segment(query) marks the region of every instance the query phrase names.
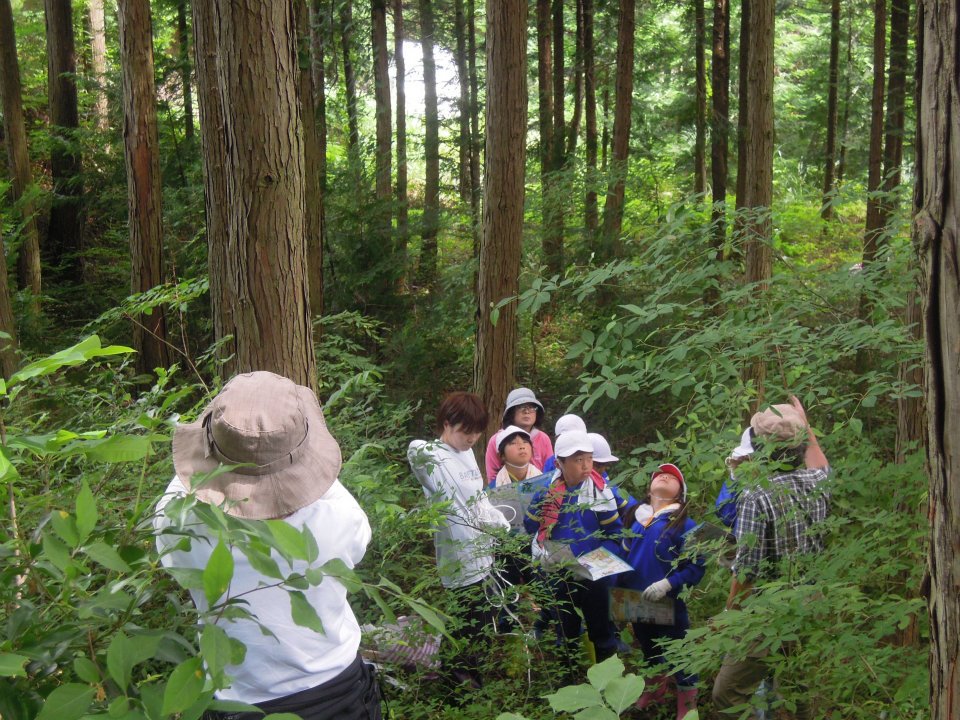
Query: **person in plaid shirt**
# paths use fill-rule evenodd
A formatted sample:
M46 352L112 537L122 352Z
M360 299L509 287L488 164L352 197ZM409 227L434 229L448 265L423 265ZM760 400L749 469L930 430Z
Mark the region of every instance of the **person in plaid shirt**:
M823 542L819 527L829 512L829 497L825 482L829 473L829 464L808 421L800 401L792 395L789 404L775 405L753 416L751 423L753 443L757 449L769 449L769 458L784 470L755 486L744 490L737 501L735 533L738 545L727 608L736 608L742 598L751 592L755 582L774 579L781 576L784 565L823 551ZM727 656L716 678L712 693L715 707L720 712L746 703L769 671L765 659L770 649L752 648L744 658ZM797 718L807 717L808 710L798 704Z

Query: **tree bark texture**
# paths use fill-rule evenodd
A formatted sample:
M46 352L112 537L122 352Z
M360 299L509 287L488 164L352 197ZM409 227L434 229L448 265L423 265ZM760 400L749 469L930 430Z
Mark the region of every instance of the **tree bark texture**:
M190 59L190 37L187 13L188 4L187 0L178 0L177 9L177 35L178 51L181 80L184 120L184 135L186 140L192 142L195 132L193 97L191 80L192 70Z
M853 65L853 13L849 13L847 27L847 42L845 58L846 58L844 77L843 107L838 134L839 149L836 173L836 187L842 185L845 175L849 131L849 118L853 89L852 74L851 69Z
M352 55L352 37L353 33L352 0L348 0L339 4L339 16L341 47L344 70L344 85L346 96L349 136L349 148L354 155L354 159L358 159L359 153L359 123L356 79Z
M482 191L480 175L480 159L482 146L479 123L479 84L477 58L476 19L475 0L467 0L468 65L468 71L470 83L470 120L471 142L470 167L471 189L471 210L474 223L474 257L479 259L479 251L481 227L480 207Z
M476 390L488 408L500 408L514 383L517 331L516 305L514 301L501 308L496 323L492 322L491 312L500 300L517 295L520 264L524 198L524 170L527 96L526 79L526 0L501 0L487 5L487 75L486 154L483 222L478 289L478 319L475 376ZM491 416L488 433L494 432L498 424L495 411Z
M597 178L598 137L597 130L596 78L594 32L594 0L583 0L584 32L584 61L585 117L586 191L585 195L584 226L588 238L595 237L598 227L598 211L596 186Z
M737 212L734 221L734 237L742 240L743 234L744 215L740 211L745 207L747 174L745 167L745 155L748 142L747 125L749 113L748 69L750 65L750 27L751 3L755 0L741 0L741 11L739 41L737 147L737 168L735 205ZM734 253L741 253L740 243L734 243Z
M881 201L877 194L881 189L882 179L885 79L886 35L886 0L875 0L874 5L873 70L873 86L871 104L871 116L867 192L866 225L863 246L863 266L865 270L875 260L882 231L883 218L880 209ZM861 301L861 318L869 311Z
M326 196L327 186L327 174L326 153L327 145L325 52L329 29L331 24L326 0L310 0L310 23L312 68L314 99L314 110L318 143L319 183L322 196ZM321 235L325 238L324 215L321 216ZM320 211L324 213L323 204Z
M882 188L884 195L880 204L881 227L886 227L896 208L894 193L900 184L905 120L906 78L909 29L909 0L891 0L890 15L890 51L885 120L885 133L883 155L883 177Z
M635 0L619 0L619 20L617 53L616 93L610 174L611 178L604 206L604 251L602 255L605 259L622 256L622 243L620 239L622 224L626 177L628 166L629 140L631 121L635 33Z
M388 71L389 63L387 41L386 0L371 0L371 10L373 57L376 115L376 148L375 185L376 197L385 207L386 212L381 216L381 229L389 235L391 220L389 208L391 195L392 161L392 125L390 87Z
M552 152L553 144L553 65L551 13L551 0L537 0L536 11L538 94L538 116L539 138L538 152L540 163L542 214L542 233L541 245L544 258L549 268L551 259L555 260L550 232L552 193L554 178L553 156Z
M706 188L706 103L707 89L706 78L705 45L706 28L704 0L694 0L695 32L695 69L696 101L694 167L694 192L698 194L704 193Z
M17 347L17 335L16 324L12 308L7 276L7 272L0 272L0 330L10 335L10 339L0 339L0 372L5 380L17 370L18 362L16 353ZM2 231L0 227L0 268L6 268L6 259Z
M22 90L11 4L10 0L0 0L0 97L2 97L3 127L9 163L9 171L11 179L12 200L18 207L22 225L17 267L18 287L29 289L33 297L33 312L38 311L42 277L39 247L39 235L36 219L37 209L31 192L32 174L28 150L22 99Z
M576 25L574 59L573 76L573 94L574 106L573 113L567 128L567 144L565 152L565 162L569 163L573 158L579 137L583 108L584 82L583 40L584 34L584 0L576 0Z
M470 171L471 138L470 133L470 119L469 110L470 96L467 62L466 22L463 0L454 0L455 58L457 69L459 93L458 104L458 122L459 126L458 145L459 154L458 171L458 188L461 201L469 204L471 196Z
M436 75L436 65L434 55L434 21L432 0L420 0L421 24L421 36L423 61L425 129L424 149L425 163L424 205L421 226L421 249L419 269L419 277L422 285L432 286L437 276L437 237L439 229L439 120Z
M103 0L88 0L88 12L90 27L91 64L96 85L94 109L97 127L102 133L109 128L109 113L108 100L105 86L107 69L106 53L105 16Z
M551 16L552 20L552 112L553 110L550 155L550 165L551 171L547 202L544 209L544 228L543 249L548 274L558 274L562 272L563 258L564 202L560 199L566 195L565 158L566 135L565 126L565 66L563 0L552 0Z
M324 195L320 185L320 145L316 122L311 45L312 41L308 0L293 0L295 4L295 14L297 38L297 75L298 105L303 134L304 162L304 228L307 258L307 279L309 290L309 311L312 318L323 315L324 304L323 261L323 245Z
M162 182L160 170L153 55L152 25L149 0L120 0L118 7L120 47L124 104L124 141L127 184L129 239L131 258L131 293L142 293L162 284L164 280L163 261ZM156 368L167 368L171 361L166 331L165 312L161 305L150 313L133 318L133 344L138 353L137 368L139 373L153 373Z
M826 144L824 166L823 197L821 216L824 220L829 220L833 214L833 208L831 195L834 189L835 166L836 160L836 142L838 114L839 67L840 18L840 0L831 0L831 23L828 80L828 91Z
M714 0L713 14L711 80L712 90L711 119L711 183L712 187L711 240L715 258L718 262L723 260L723 250L726 239L726 199L728 175L729 114L730 10L729 0ZM706 296L707 302L715 302L719 292L712 290Z
M51 263L65 273L65 277L76 282L82 279L81 263L82 233L83 227L82 200L81 157L75 135L79 126L76 75L76 57L70 0L45 0L45 6L48 73L48 97L51 131L51 170L53 189L47 244Z
M316 388L316 367L310 319L304 217L304 153L297 93L298 72L295 19L292 4L226 0L194 0L194 12L199 62L215 62L217 84L211 87L207 68L198 68L205 154L222 149L221 175L207 171L208 239L211 247L210 290L215 302L215 326L225 335L234 337L225 350L234 354L226 369L230 373L269 369L304 385ZM208 143L208 137L218 130L203 114L210 90L216 90L222 121L222 144ZM210 232L210 204L225 206L224 225ZM201 21L211 24L201 31Z
M394 0L394 57L396 76L396 155L397 167L396 176L397 226L396 230L397 256L401 268L405 271L407 264L407 245L409 234L408 223L406 118L405 63L403 48L405 34L403 24L403 0Z
M960 469L960 366L957 362L960 334L960 213L960 63L960 12L956 3L939 0L922 0L918 8L919 37L917 46L922 58L918 116L916 206L918 210L913 227L913 240L920 259L922 300L926 347L927 457L930 478L929 511L931 532L929 561L930 589L929 593L931 720L951 720L960 716L960 594L956 591L960 583Z
M755 294L759 296L766 293L772 272L772 224L770 214L773 185L773 156L774 122L773 92L774 78L774 0L752 0L749 15L749 64L746 80L747 105L746 136L749 140L744 150L744 199L743 208L746 282L755 286ZM745 379L752 383L757 393L757 406L763 402L766 371L766 365L763 358L758 358L745 368Z

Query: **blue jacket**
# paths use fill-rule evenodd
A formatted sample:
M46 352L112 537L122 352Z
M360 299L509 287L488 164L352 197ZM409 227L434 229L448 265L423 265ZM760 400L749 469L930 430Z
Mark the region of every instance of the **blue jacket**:
M730 485L732 481L732 478L723 482L715 503L716 512L722 523L732 529L736 523L737 513L737 501L739 494L738 490L731 489Z
M574 555L578 557L603 545L616 554L623 529L619 514L616 510L606 511L592 508L578 502L580 487L567 489L560 507L557 521L550 530L549 540L569 544ZM538 489L535 493L524 518L524 526L528 533L534 535L539 531L541 507L548 497L549 486ZM615 492L614 496L619 506L620 500ZM583 481L590 483L590 479Z
M641 591L657 581L667 578L672 587L667 596L675 599L676 617L676 627L689 628L689 619L685 603L677 596L684 588L696 585L703 577L705 570L705 560L701 557L681 557L683 551L685 536L697 524L688 517L681 527L676 527L667 532L667 528L673 516L669 511L655 517L647 528L636 521L621 544L621 556L634 568L633 572L624 573L617 576L617 586Z

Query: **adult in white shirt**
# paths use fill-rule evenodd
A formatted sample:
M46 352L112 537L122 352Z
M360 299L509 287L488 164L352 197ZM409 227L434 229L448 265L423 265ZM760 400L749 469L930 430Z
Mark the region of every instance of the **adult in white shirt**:
M338 479L341 462L339 446L327 428L314 391L272 373L256 372L233 377L194 423L179 426L174 433L173 456L176 475L159 502L154 522L164 567L204 570L222 533L207 525L192 508L202 503L219 506L229 516L250 521L281 520L298 530L309 530L316 541L317 557L289 562L274 550L271 557L287 576L320 567L335 557L352 569L361 559L372 534L365 513ZM203 623L217 623L229 637L247 646L243 661L225 668L231 685L216 691L217 698L255 704L266 713L293 713L306 720L380 720L379 690L372 669L359 659L360 627L347 600L346 588L332 576L301 591L322 622L323 633L295 624L288 590L278 586L278 579L257 569L236 545L229 544L235 570L225 594L216 602L220 607L229 599L241 597L252 618L212 612L202 589L189 591ZM263 717L258 713L207 713L207 717L240 720ZM236 468L208 476L223 465Z
M471 650L454 657L452 670L455 678L477 685L482 682L476 669L480 657L483 628L492 623L494 613L482 586L489 582L494 562L495 537L490 530L496 528L509 529L509 523L500 511L492 506L484 491L484 480L472 450L487 423L488 415L479 396L459 390L446 396L438 409L436 420L439 438L433 441L413 440L408 447L408 460L427 497L448 505L444 519L434 536L437 565L442 585L458 594L458 627L451 631L452 636Z

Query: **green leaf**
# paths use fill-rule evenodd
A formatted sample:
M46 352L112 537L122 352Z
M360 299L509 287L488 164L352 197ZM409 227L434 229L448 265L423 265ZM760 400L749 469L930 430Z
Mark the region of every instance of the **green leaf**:
M489 315L491 325L495 327L498 323L500 314L500 309L497 307L493 307L490 312L490 317Z
M226 546L221 538L211 554L203 573L203 587L206 598L211 607L226 593L232 579L234 571L234 560L230 551Z
M497 716L496 720L528 720L525 717L515 713L507 712L506 713L502 713Z
M699 720L699 713L697 709L691 709L683 716L682 720Z
M634 704L644 691L645 683L643 679L633 674L611 679L604 689L603 694L607 704L618 714Z
M222 628L212 624L205 624L200 639L200 650L208 671L218 685L222 679L225 667L231 663L232 651L230 640Z
M63 543L51 532L44 532L42 542L43 553L52 564L65 573L67 567L71 565L71 560L69 548Z
M579 712L574 716L575 720L618 720L618 715L608 708L601 706L591 706Z
M291 603L292 618L297 625L311 629L318 633L323 634L324 630L322 622L314 607L309 602L301 591L289 591L289 595Z
M18 473L14 465L10 461L7 456L5 448L0 448L0 480L6 480L18 477Z
M599 691L590 685L584 684L562 687L555 693L542 696L547 699L552 709L556 712L573 712L590 707L603 705L603 701Z
M63 367L80 365L90 359L134 352L132 348L121 346L102 347L99 336L93 335L73 346L31 363L12 375L7 382L8 386L36 377L42 376L55 372Z
M96 562L110 570L118 572L131 572L131 569L114 548L100 541L97 541L86 546L82 550L86 555Z
M242 547L241 549L253 569L264 576L276 579L283 579L284 575L280 570L276 561L268 554L260 551L253 547Z
M277 548L288 560L292 559L307 560L307 551L304 537L301 532L283 520L267 520L266 523L276 544Z
M73 664L74 670L78 677L85 682L92 684L101 682L102 678L99 668L88 658L83 656L79 656L74 659Z
M71 548L76 548L80 543L80 537L74 517L70 514L63 510L53 510L50 514L51 525L58 536Z
M598 690L602 691L613 679L622 677L624 670L624 663L615 655L612 656L588 669L587 674L588 679L591 685Z
M863 425L861 420L857 418L851 418L849 421L849 425L853 432L858 435L862 434Z
M0 653L0 676L7 677L26 677L26 673L24 667L29 658L20 655L9 653Z
M324 575L328 575L337 579L344 585L349 593L353 593L359 591L362 586L362 582L353 570L346 565L342 559L338 558L333 558L327 562L320 568Z
M47 697L36 720L78 720L89 708L94 695L94 689L84 684L74 683L68 683L57 688Z
M171 673L164 692L162 708L162 713L166 715L181 712L191 706L201 694L203 689L205 678L200 657L193 657L179 664Z
M391 607L387 604L378 588L374 586L368 585L364 587L366 595L374 601L381 611L387 623L396 623L396 616Z
M136 462L149 455L152 450L152 439L146 436L138 435L115 435L98 442L94 442L83 448L85 455L91 460L110 463Z
M79 538L79 542L83 542L90 534L96 525L98 518L98 513L95 499L85 478L82 482L80 491L77 496L75 504L76 516L76 525Z
M114 636L106 652L107 668L110 676L117 684L122 692L126 692L130 682L134 663L132 657L132 644L128 636L121 632Z
M430 606L415 600L407 598L411 608L425 620L428 624L439 632L446 634L446 629L445 622L435 610Z

